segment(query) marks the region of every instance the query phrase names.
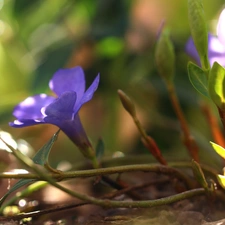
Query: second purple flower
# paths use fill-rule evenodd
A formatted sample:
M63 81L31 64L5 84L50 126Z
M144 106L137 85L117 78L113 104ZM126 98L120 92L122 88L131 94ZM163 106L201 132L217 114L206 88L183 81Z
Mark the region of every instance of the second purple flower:
M215 61L219 63L221 66L225 67L225 20L225 8L221 13L218 21L217 28L217 36L215 36L209 33L208 36L208 54L210 65L212 66ZM195 59L199 66L200 64L200 59L197 51L192 38L189 38L189 39L186 45L186 50L187 54L191 56L194 60Z

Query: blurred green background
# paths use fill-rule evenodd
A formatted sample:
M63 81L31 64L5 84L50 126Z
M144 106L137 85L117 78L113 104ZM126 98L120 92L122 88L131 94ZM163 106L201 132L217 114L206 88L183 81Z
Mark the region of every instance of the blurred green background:
M65 67L82 66L85 71L88 85L99 72L101 76L100 86L92 101L83 106L80 113L84 126L94 145L100 136L104 139L106 150L105 154L110 156L117 151L121 151L127 154L140 154L148 152L141 145L139 136L130 116L123 109L117 95L117 89L122 89L135 101L140 119L150 135L154 138L165 154L175 156L181 154L183 158L187 155L180 139L179 125L169 101L165 86L157 74L154 61L154 50L158 32L163 20L170 29L176 53L176 75L175 80L177 92L182 106L193 133L202 148L203 155L214 154L207 142L212 139L207 122L199 107L202 98L193 88L188 80L186 67L189 59L184 52L184 45L190 34L187 12L187 1L173 0L70 0L0 0L0 115L1 129L11 133L16 139L24 138L36 149L40 148L58 128L51 125L37 126L19 129L9 127L8 122L13 120L12 111L14 106L28 96L40 93L46 93L51 94L48 87L48 82L57 69ZM76 147L61 133L59 140L55 146L51 155L52 162L56 164L63 158L71 162L78 161L82 156L76 151ZM215 32L215 27L218 16L223 7L224 1L220 0L209 1L205 0L204 6L210 32Z

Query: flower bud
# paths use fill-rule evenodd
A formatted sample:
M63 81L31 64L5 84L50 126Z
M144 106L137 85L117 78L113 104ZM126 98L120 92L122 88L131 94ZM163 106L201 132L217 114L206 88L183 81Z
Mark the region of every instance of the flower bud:
M118 93L122 104L125 109L133 118L136 117L136 112L134 104L131 99L130 99L128 95L125 94L122 90L118 90Z
M158 71L158 72L163 79L167 82L172 80L174 76L174 72L175 66L174 67L175 61L175 57L174 48L172 43L169 37L169 33L168 30L163 30L161 34L157 43L156 48L155 58Z

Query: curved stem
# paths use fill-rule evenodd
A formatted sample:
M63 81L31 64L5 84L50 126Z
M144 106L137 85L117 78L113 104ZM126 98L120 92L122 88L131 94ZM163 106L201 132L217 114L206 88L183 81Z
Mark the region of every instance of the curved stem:
M184 174L174 168L192 168L192 166L191 162L171 162L167 164L171 167L164 166L160 166L162 165L151 163L153 164L145 164L131 165L111 167L105 168L86 170L85 170L62 172L62 174L50 174L48 175L56 179L62 178L65 179L76 178L89 177L119 173L126 172L142 171L147 172L160 172L169 174L169 173L173 174L173 171L176 171L175 174L179 173L178 177L184 178ZM3 173L0 173L0 178L11 179L40 179L40 176L36 174L31 173L25 174L18 174L7 172ZM104 160L103 164L110 164L110 163L115 161L116 159L116 162L121 164L131 162L129 161L135 160L140 163L142 163L146 161L146 155L143 159L142 157L137 157L129 156L125 158L120 158L114 159ZM204 164L200 164L200 165L204 172L205 172L211 175L211 176L216 177L219 173L219 171L209 166ZM147 161L149 161L148 158Z
M54 186L68 194L72 196L81 200L86 201L90 203L104 207L111 208L148 208L156 206L164 205L176 202L185 199L190 198L192 197L206 194L205 190L202 188L194 189L190 190L171 196L159 199L153 200L133 201L119 201L104 199L99 199L79 193L68 189L53 181L49 180L49 183Z
M75 192L71 192L71 191L65 188L60 185L54 186L56 185L52 185L67 193L72 195L72 196L83 200L86 202L76 204L71 206L69 205L70 206L59 207L59 209L64 209L71 208L76 206L80 206L88 204L93 204L109 208L149 208L157 206L160 206L173 203L179 201L196 196L204 195L206 191L202 188L190 190L182 193L167 197L155 200L135 201L122 201L124 202L119 201L100 199L99 199L81 194ZM39 216L39 211L34 211L36 212L26 213L22 213L18 215L6 217L2 217L1 216L0 221L3 221L11 219L21 219L23 218ZM47 210L43 214L40 210L40 215L56 211L56 207L52 210Z
M25 218L31 217L35 217L50 213L55 212L60 210L64 210L73 208L89 204L93 204L86 201L84 202L78 203L74 203L66 205L61 205L51 208L46 209L39 211L30 212L26 213L22 213L18 215L10 216L2 216L0 217L0 221L18 220ZM215 193L218 199L223 199L221 200L225 201L225 198L224 193L218 190L216 190ZM188 195L190 197L192 197L190 193L190 191ZM193 196L197 195L196 191ZM200 196L201 192L201 190L199 194ZM193 192L192 193L193 195Z
M31 168L39 175L41 179L46 180L48 183L57 188L74 197L88 202L94 204L104 207L117 208L147 208L155 206L163 205L168 204L188 198L199 195L201 195L205 194L205 190L203 188L195 189L184 192L171 196L168 197L155 200L150 200L136 201L130 202L132 201L122 201L124 202L109 200L99 199L79 193L66 188L58 183L56 183L54 179L47 174L43 173L33 162L33 161L26 157L20 152L18 150L18 152L13 149L13 152L20 161ZM177 173L178 176L180 173L183 178L183 174L182 174L178 171L172 168L169 168L165 166L159 166L157 167L152 167L153 171L156 172L160 172L173 173ZM135 168L128 166L124 166L124 168L127 168L127 171L134 171ZM149 165L145 166L144 171L146 171ZM115 168L109 168L113 171L107 171L109 172L116 172L112 170ZM97 170L102 170L103 173L106 169L102 168L104 169L99 169ZM142 165L134 165L137 166L144 166Z
M132 172L140 171L147 172L153 172L166 174L171 175L181 180L185 183L188 188L192 188L192 184L189 178L185 174L178 170L174 168L166 166L158 165L142 164L140 165L131 165L119 166L115 167L103 168L87 170L75 171L63 172L59 174L48 174L48 177L50 177L53 179L58 179L62 180L74 178L99 176L106 175L108 175L117 173ZM0 173L0 178L6 178L25 179L37 179L37 180L41 178L41 174L14 174L2 173L1 175ZM43 181L47 179L43 179L43 175L42 177Z

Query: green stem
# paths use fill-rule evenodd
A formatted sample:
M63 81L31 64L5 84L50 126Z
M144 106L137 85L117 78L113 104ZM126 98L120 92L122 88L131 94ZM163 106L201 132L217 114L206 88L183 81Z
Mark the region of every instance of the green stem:
M112 167L95 169L74 171L62 172L62 174L50 174L48 175L56 179L62 178L65 179L85 177L90 177L103 175L107 175L115 173L119 173L137 171L141 171L156 172L157 170L160 172L164 172L159 170L161 167L166 168L170 168L171 171L176 170L172 167L179 168L192 168L192 166L191 162L169 162L169 167L162 166L157 164L147 164L129 165ZM128 157L113 159L103 160L103 165L107 164L108 165L115 162L121 164L128 163L135 160L138 163L142 163L148 161L150 157L146 156L142 157L132 156L126 156ZM40 179L40 176L36 174L31 173L25 174L18 174L12 173L6 172L8 173L0 173L0 178L5 179ZM215 177L219 174L219 171L209 166L204 164L200 164L200 165L203 170L203 171L212 176ZM182 175L184 173L178 172ZM65 175L66 177L63 176Z
M187 191L171 196L155 200L132 201L119 201L104 199L99 199L89 196L73 191L70 190L51 180L50 179L50 184L70 195L81 200L86 201L90 203L104 207L111 208L148 208L156 206L164 205L172 203L196 196L203 195L207 192L202 188L194 189Z
M73 208L89 204L92 204L90 203L86 201L86 202L77 203L73 203L68 205L64 205L60 206L60 205L55 207L42 210L38 211L35 211L26 213L22 213L18 215L3 217L5 216L1 216L0 219L1 223L3 221L16 220L20 220L24 218L33 217L35 217L59 211ZM223 200L221 201L225 201L225 197L223 192L217 190L216 189L215 194L217 198Z
M13 152L17 158L27 166L31 168L39 175L41 179L45 180L50 184L55 187L76 198L86 201L90 203L105 207L116 208L147 208L155 206L163 205L168 204L188 198L199 195L201 195L205 194L205 190L202 188L190 190L185 192L164 198L159 199L155 200L135 201L131 202L132 201L122 201L124 202L99 199L82 194L68 189L55 182L53 178L46 174L37 167L33 162L33 161L26 157L20 152L13 149ZM182 174L178 171L172 168L169 168L165 166L160 166L156 167L152 167L153 171L156 172L161 172L170 173L172 172L183 177L183 174ZM129 166L124 166L124 168L127 168L126 172L130 171L134 171L134 168ZM114 168L109 168L111 169L110 173L115 173ZM99 169L97 170L102 170L102 174L107 169ZM141 167L143 168L145 172L148 167L145 168ZM144 166L142 165L135 165L138 166Z
M96 169L100 168L100 165L98 160L96 156L94 156L91 160L92 164L94 169Z
M147 208L155 206L163 205L168 204L188 198L199 195L205 194L205 190L202 188L190 190L185 192L164 198L159 199L155 200L135 201L131 202L132 201L122 201L124 202L98 199L79 193L70 190L66 188L55 182L55 180L47 174L43 173L33 162L32 160L27 157L25 157L22 153L11 148L14 154L22 163L31 168L37 173L40 179L45 180L50 184L55 187L74 197L78 198L78 199L86 201L90 203L105 207L116 208ZM183 177L183 174L176 170L175 169L164 166L149 167L149 165L135 165L135 167L140 166L145 171L151 168L151 171L158 172L170 173L172 172ZM135 169L134 167L124 166L122 171L134 171ZM118 172L118 168L115 172L115 168L110 168L109 173L113 173ZM97 169L104 173L109 169ZM58 174L53 174L56 175Z
M128 155L124 157L115 158L107 157L102 159L101 161L102 167L109 167L125 165L140 164L144 164L148 163L150 165L159 165L155 163L154 164L154 160L152 156L147 154L142 154L138 155ZM178 168L191 168L191 162L187 161L182 161L178 159L176 160L178 161L174 162L172 161L168 162L168 166ZM205 164L200 163L201 166L203 170L212 175L215 176L215 175L220 173L220 168L215 168ZM88 165L83 162L79 162L75 164L71 170L83 170L81 169L87 168ZM170 159L170 156L168 156L166 157Z
M67 179L83 177L89 177L107 175L118 173L131 172L141 171L146 172L153 172L166 174L175 176L176 177L183 181L184 181L188 188L192 187L190 180L185 174L178 170L174 168L157 164L153 165L147 164L140 164L142 165L136 164L138 165L130 165L120 166L105 168L93 169L89 170L73 171L63 172L60 174L54 173L56 174L47 174L47 176L51 178L56 180L60 179L64 180ZM4 178L25 179L40 179L42 175L39 174L41 173L33 174L14 174L2 173L1 175L0 173L0 178Z

